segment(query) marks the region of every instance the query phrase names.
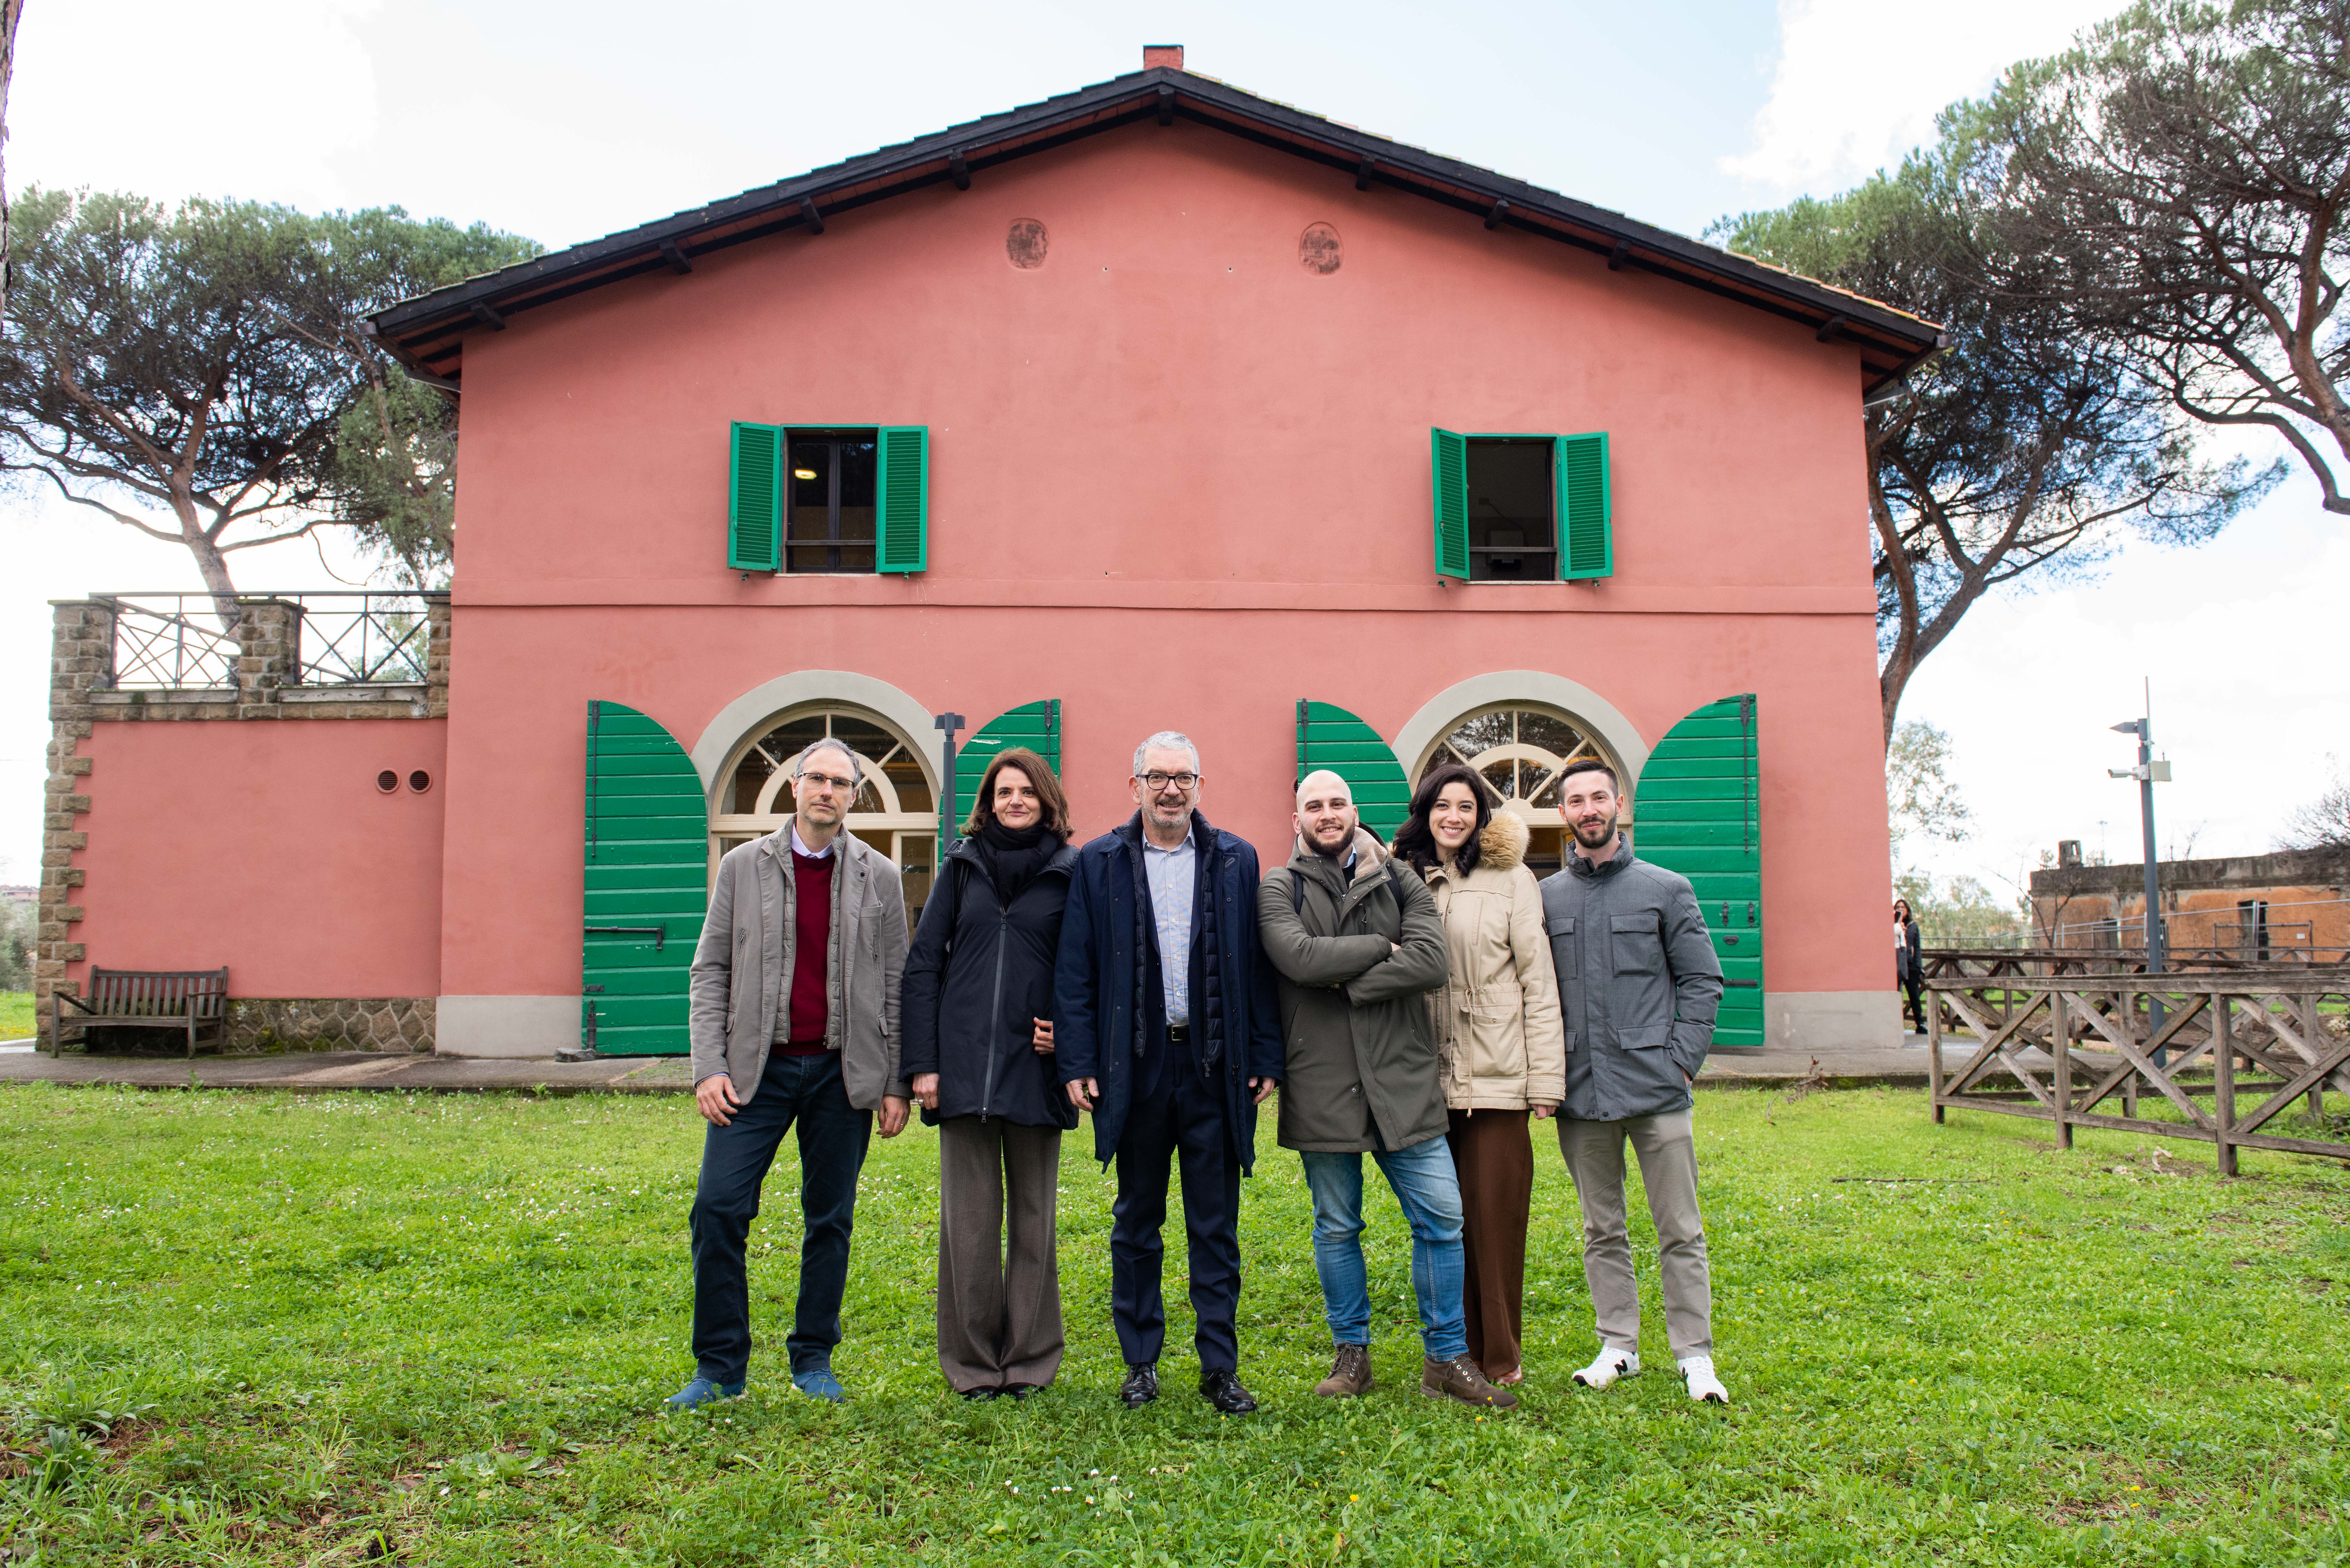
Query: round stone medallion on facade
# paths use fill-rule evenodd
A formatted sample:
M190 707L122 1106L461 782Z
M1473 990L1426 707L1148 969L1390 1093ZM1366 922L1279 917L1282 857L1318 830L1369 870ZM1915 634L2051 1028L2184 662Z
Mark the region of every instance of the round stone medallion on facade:
M1328 275L1339 270L1343 260L1341 242L1336 227L1326 222L1317 222L1308 225L1300 236L1299 257L1302 267L1317 275Z
M1045 224L1040 220L1033 218L1019 218L1012 221L1007 231L1006 254L1011 265L1023 270L1035 270L1045 265L1048 249L1048 236Z

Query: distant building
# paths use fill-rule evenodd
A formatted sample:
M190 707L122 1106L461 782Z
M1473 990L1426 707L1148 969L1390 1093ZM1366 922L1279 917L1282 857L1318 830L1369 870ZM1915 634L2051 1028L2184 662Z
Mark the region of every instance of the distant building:
M14 904L31 904L37 901L38 890L37 886L14 885L0 885L0 903Z
M2160 862L2157 869L2168 950L2183 955L2199 951L2248 960L2339 959L2350 949L2350 846L2262 855ZM2033 873L2030 879L2035 938L2046 945L2072 948L2137 948L2145 945L2144 864L2093 866L2065 863ZM2069 840L2059 862L2076 861Z

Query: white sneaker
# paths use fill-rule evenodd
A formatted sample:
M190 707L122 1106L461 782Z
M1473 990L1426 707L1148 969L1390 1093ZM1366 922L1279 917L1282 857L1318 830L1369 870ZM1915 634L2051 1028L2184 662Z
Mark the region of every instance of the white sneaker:
M1591 1365L1572 1374L1575 1383L1595 1389L1606 1389L1618 1377L1638 1374L1641 1368L1638 1354L1604 1345Z
M1708 1355L1679 1358L1678 1365L1690 1398L1697 1401L1728 1405L1730 1401L1726 1389L1716 1375L1711 1357Z

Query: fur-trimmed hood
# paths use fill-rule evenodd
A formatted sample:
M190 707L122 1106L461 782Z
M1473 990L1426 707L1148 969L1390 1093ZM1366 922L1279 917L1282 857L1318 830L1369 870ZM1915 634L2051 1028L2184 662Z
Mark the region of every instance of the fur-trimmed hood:
M1504 810L1495 812L1479 836L1479 867L1498 871L1509 871L1523 863L1531 835L1530 826L1514 813Z

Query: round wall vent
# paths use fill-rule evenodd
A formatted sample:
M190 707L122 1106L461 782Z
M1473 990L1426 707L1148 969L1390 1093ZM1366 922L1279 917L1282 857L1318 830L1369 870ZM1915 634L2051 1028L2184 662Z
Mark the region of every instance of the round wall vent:
M385 769L377 775L376 784L380 791L387 794L395 792L399 786L400 779L396 770Z
M411 772L408 776L409 787L415 793L421 794L426 792L432 787L432 780L430 773L420 769Z

